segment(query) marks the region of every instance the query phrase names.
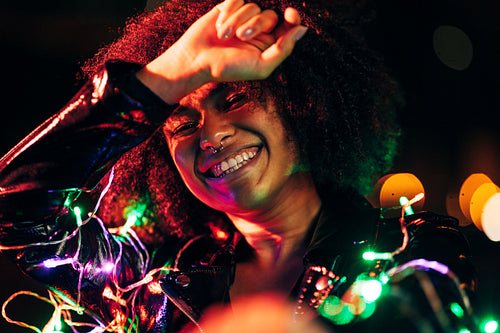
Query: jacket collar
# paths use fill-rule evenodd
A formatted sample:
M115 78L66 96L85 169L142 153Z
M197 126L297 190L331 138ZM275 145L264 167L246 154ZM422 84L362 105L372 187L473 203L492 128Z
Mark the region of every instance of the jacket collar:
M315 221L311 226L309 233L308 243L306 253L304 257L304 266L317 265L332 269L339 255L345 255L359 252L362 248L366 248L375 243L379 217L379 210L372 208L364 198L358 198L358 200L353 200L344 196L335 196L322 206Z

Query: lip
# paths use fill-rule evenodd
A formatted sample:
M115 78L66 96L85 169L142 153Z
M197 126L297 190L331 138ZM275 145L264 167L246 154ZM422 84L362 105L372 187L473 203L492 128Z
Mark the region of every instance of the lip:
M262 146L250 146L231 152L227 151L225 155L219 156L214 155L215 159L207 159L202 165L199 169L199 172L203 178L215 182L219 182L231 175L236 174L245 169L255 161L260 154ZM243 153L245 152L253 152L255 155L250 159L245 161L244 165L239 167L238 169L226 175L216 176L213 174L212 169L213 167L218 165L223 162Z

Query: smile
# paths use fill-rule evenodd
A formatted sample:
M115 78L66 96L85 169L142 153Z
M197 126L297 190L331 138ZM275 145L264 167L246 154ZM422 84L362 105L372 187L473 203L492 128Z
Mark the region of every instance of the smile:
M215 177L219 178L227 175L236 171L245 165L257 155L255 148L251 149L245 150L229 157L221 162L211 167L211 171Z

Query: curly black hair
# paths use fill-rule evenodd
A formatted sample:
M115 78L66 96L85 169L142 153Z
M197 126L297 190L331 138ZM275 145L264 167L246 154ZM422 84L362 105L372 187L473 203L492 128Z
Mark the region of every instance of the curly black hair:
M291 6L298 10L309 32L299 41L291 55L266 79L257 83L274 98L279 113L290 135L297 144L300 158L307 164L320 195L326 200L329 193L352 189L361 194L368 194L376 178L389 170L397 149L397 140L400 133L396 118L400 97L398 85L389 75L380 56L369 48L357 30L352 29L352 17L341 17L336 11L346 13L345 9L332 1L263 0L255 2L263 8L272 8L279 13ZM200 231L202 226L217 224L223 217L194 198L183 184L170 156L162 132L158 131L148 141L128 153L115 167L115 181L104 201L101 213L107 221L121 225L128 207L139 206L144 208L143 230L150 227L153 241L162 239L157 235L172 233L187 236ZM83 66L84 72L91 76L106 60L117 59L145 65L157 57L178 39L193 22L216 5L218 1L172 0L152 12L147 12L130 19L121 38L101 50Z

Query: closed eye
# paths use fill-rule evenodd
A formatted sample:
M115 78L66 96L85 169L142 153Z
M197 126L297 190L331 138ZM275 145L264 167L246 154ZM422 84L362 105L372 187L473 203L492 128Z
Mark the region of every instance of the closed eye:
M172 132L173 135L188 135L194 133L197 129L199 125L200 124L196 121L190 121L181 124L175 128Z
M232 95L227 98L224 104L223 108L224 112L226 112L239 108L244 105L247 101L247 95L243 93L238 93Z

